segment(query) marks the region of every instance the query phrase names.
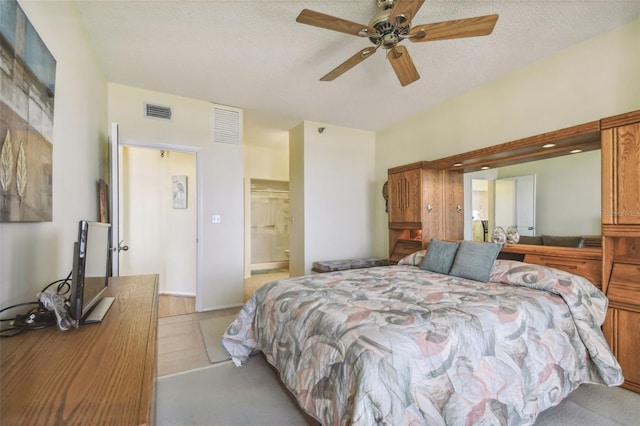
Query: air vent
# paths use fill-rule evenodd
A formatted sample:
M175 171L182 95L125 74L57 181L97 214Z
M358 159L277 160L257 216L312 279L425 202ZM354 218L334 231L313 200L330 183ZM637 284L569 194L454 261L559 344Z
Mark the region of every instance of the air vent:
M148 118L158 119L165 120L171 120L172 114L171 107L153 104L146 103L144 104L145 112L145 117Z
M238 144L241 142L242 136L242 110L235 108L217 105L214 105L213 110L213 141L217 143Z

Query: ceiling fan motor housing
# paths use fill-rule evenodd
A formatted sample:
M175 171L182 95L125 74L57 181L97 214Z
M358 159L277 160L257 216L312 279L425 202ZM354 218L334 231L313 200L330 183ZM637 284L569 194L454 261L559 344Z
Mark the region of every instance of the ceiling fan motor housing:
M389 20L389 16L396 0L378 0L378 5L381 9L373 18L370 22L369 25L377 30L377 35L374 37L370 37L370 41L374 44L378 45L379 44L385 49L390 49L396 46L398 42L402 40L408 33L410 29L410 22L406 22L405 20L399 20L395 23L391 23Z

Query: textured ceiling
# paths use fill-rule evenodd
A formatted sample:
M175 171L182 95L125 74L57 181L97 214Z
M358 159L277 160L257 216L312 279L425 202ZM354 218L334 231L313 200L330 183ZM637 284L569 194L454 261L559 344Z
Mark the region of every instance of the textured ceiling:
M401 86L381 51L332 82L319 82L321 77L370 43L367 39L297 23L295 19L303 7L367 25L378 9L374 0L301 1L289 0L220 0L138 1L79 0L76 8L107 79L112 82L238 107L245 110L245 135L249 143L277 143L283 132L305 119L367 130L379 130L469 90L531 64L575 44L640 17L640 0L597 0L463 1L427 0L413 20L414 25L497 13L501 15L492 35L482 37L420 43L404 42L422 79L405 87Z

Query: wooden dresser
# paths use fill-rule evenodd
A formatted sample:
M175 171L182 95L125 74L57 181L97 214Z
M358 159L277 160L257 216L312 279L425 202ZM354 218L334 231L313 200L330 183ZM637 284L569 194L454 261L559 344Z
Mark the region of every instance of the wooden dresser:
M2 339L0 349L0 379L1 387L0 422L3 426L32 424L36 425L60 425L64 424L95 425L101 424L124 425L154 424L156 379L158 275L146 275L110 278L108 294L117 298L101 323L82 325L73 331L61 331L55 327L25 332L15 337Z

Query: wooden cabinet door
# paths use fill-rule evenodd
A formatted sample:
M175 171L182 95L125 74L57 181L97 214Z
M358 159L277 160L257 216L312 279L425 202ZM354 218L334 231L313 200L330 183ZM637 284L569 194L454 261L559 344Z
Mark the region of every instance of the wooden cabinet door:
M425 174L422 191L423 204L422 240L427 243L432 238L444 239L444 222L443 213L445 209L443 196L444 191L441 171L433 169L423 170Z
M603 157L602 183L603 211L602 220L604 224L612 224L635 225L640 224L640 123L634 123L612 128L604 131L602 141L603 149L602 153Z
M637 392L640 392L640 356L638 344L640 341L640 313L622 310L618 310L617 319L618 339L617 344L618 354L617 358L621 366L625 378L625 382L624 386Z
M388 204L389 222L394 223L417 223L421 222L421 206L422 202L421 195L422 173L421 169L413 169L388 175Z
M450 240L460 240L464 239L464 193L463 174L459 172L449 171L443 171L444 191L444 204L445 208L444 215L444 233L443 238Z
M403 172L388 174L388 218L390 223L401 222L403 221L404 204L403 197L404 192L403 185Z
M640 342L640 313L629 311L622 309L609 308L605 322L603 325L603 332L619 363L622 369L625 381L622 386L635 392L640 392L640 354L638 346L638 342Z

